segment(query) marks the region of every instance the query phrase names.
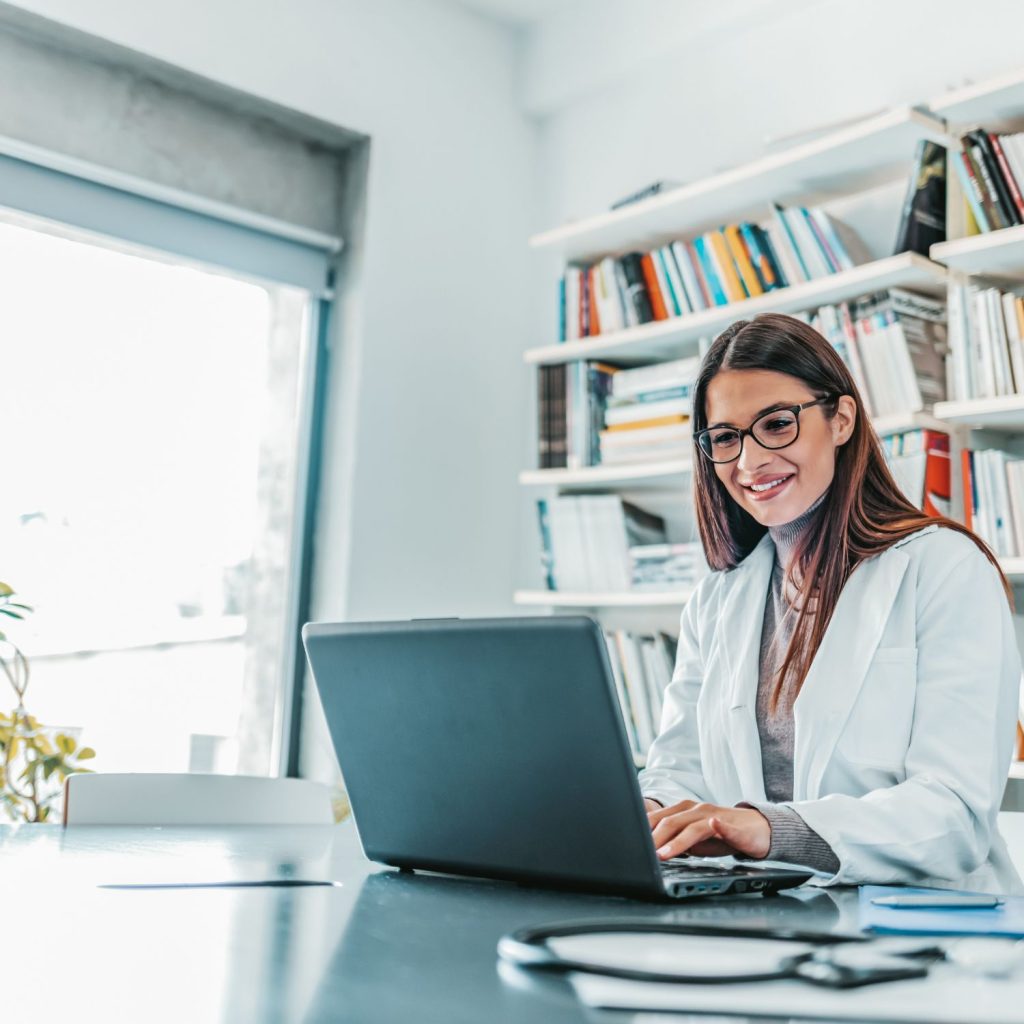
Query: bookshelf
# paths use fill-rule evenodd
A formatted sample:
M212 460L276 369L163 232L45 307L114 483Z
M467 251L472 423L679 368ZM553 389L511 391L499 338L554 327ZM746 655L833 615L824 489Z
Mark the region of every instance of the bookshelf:
M677 591L653 592L638 591L617 593L587 592L566 592L543 590L521 590L514 593L514 600L517 605L601 610L606 609L626 609L643 608L678 609L680 613L691 593L690 589Z
M604 487L680 487L687 481L692 470L692 463L689 459L624 465L601 465L576 469L544 469L522 471L519 476L519 483L525 487L541 487L556 488L564 492L587 490Z
M648 248L673 238L718 226L725 219L759 219L770 202L841 195L865 189L904 170L919 138L946 139L943 120L912 107L901 107L829 133L807 142L614 211L610 211L532 236L530 246L552 250L568 261L585 261L632 247Z
M931 247L930 256L950 269L969 275L976 275L1019 284L1024 276L1024 224L1014 227L939 243Z
M696 354L699 340L718 333L735 320L752 317L761 312L795 312L848 299L893 287L901 287L934 295L945 293L947 269L918 254L910 252L873 261L846 271L809 281L740 302L716 307L692 314L594 337L530 349L525 354L526 363L545 365L584 359L613 359L639 363L656 361Z
M1017 394L990 398L943 402L936 404L934 412L937 418L947 424L962 424L974 428L983 428L1008 431L1024 431L1024 395Z
M768 311L797 313L896 287L935 296L972 277L1024 291L1024 225L967 238L958 183L950 176L948 215L950 240L932 247L929 259L912 252L889 256L895 223L917 142L927 138L953 149L960 126L1003 130L1024 128L1024 75L1022 71L936 97L925 109L899 108L817 136L811 140L616 210L604 212L534 235L528 242L536 251L570 263L588 264L635 250L645 251L738 221L762 221L773 203L820 205L859 231L856 211L863 208L871 239L869 260L847 270L740 301L587 338L525 349L524 362L533 368L589 360L608 360L623 366L638 366L697 355L703 344L734 321ZM689 460L521 472L519 486L534 493L563 494L594 492L664 494L676 501L688 491L693 468ZM949 432L954 450L974 438L979 447L992 444L988 434L1024 436L1024 395L966 401L947 401L926 412L909 412L873 419L874 428L881 437L919 428ZM630 628L659 629L679 614L691 591L660 593L569 593L526 588L515 593L517 605L552 611L587 611L605 623L630 622ZM1024 588L1024 557L1000 558L1001 566L1016 588ZM960 475L953 464L953 515L961 515ZM1008 440L1024 454L1024 439Z

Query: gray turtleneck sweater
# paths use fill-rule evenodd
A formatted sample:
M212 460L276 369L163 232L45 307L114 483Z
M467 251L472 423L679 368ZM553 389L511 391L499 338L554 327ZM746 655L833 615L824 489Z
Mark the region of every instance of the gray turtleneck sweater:
M797 696L793 682L787 678L774 709L771 705L771 695L795 626L796 614L786 596L786 567L802 534L815 520L824 496L795 521L769 530L777 550L765 607L761 639L756 716L761 745L762 767L768 803L749 803L767 817L771 827L771 845L767 858L796 863L831 873L838 871L839 861L829 844L807 825L797 811L783 802L793 799L794 702Z

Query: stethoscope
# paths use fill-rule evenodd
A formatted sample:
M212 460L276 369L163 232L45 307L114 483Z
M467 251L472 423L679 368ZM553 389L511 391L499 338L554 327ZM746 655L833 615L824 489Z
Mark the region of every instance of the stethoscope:
M500 959L517 967L554 972L583 972L630 980L710 985L797 979L826 988L841 989L926 976L931 963L943 959L944 951L930 939L881 939L771 927L754 928L611 919L581 922L567 922L518 930L501 937L497 951ZM731 958L737 961L736 969L718 969L710 973L687 971L684 964L669 971L637 964L625 962L628 956L616 964L603 955L587 957L584 952L564 953L556 949L559 940L606 936L611 939L642 934L704 939L703 948L712 940L719 939L790 943L804 948L752 970L744 967L737 948Z

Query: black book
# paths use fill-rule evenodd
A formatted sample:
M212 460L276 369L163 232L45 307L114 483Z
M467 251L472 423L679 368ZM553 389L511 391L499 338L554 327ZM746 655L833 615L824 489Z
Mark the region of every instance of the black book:
M893 254L912 251L928 257L931 244L946 241L946 148L936 143L922 138L917 147L914 168L910 178Z
M977 144L981 152L996 192L995 197L999 204L1000 209L1009 226L1023 223L1002 174L997 157L986 132L980 129L975 129L967 133L967 137Z
M550 424L550 468L565 468L567 464L568 443L567 426L567 376L565 364L557 364L550 367L550 407L551 411Z
M631 303L640 324L649 322L654 319L652 306L647 291L642 269L642 253L638 252L624 254L620 259L620 263L623 268L627 286L626 300Z
M550 468L550 443L551 425L550 418L551 414L550 401L550 367L541 365L538 369L537 379L538 387L538 467L542 469Z

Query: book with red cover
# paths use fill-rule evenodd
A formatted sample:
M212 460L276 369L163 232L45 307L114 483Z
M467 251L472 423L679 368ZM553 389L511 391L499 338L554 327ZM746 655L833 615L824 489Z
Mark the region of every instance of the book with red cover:
M931 430L925 430L923 438L926 454L925 482L923 500L923 510L927 515L935 517L949 517L951 512L951 484L950 439L948 434Z
M595 265L586 270L589 311L588 325L589 329L589 337L601 334L601 328L597 304L597 283L595 277L597 269Z
M643 277L650 300L654 320L663 320L668 319L669 315L664 296L662 295L651 254L649 252L643 254L640 261Z
M1005 155L999 136L992 133L988 133L991 148L997 160L1001 173L1013 202L1022 219L1024 219L1024 200Z

